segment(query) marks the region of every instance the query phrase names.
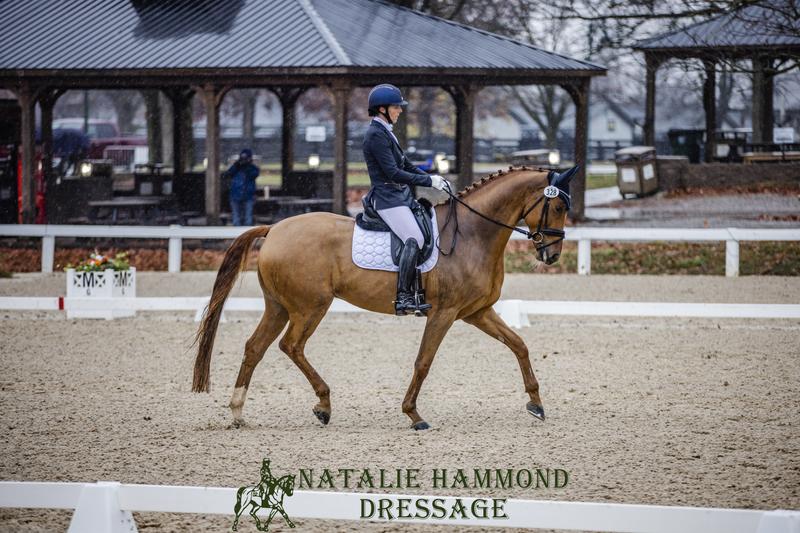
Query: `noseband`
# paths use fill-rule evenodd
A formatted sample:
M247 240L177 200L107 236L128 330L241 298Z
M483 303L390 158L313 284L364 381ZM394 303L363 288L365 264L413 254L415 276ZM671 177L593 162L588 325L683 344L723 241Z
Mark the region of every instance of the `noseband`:
M550 196L544 195L541 197L522 214L522 219L525 219L530 212L540 203L544 200L544 204L540 218L535 232L531 232L514 228L518 231L524 231L528 239L532 240L537 251L543 250L564 240L565 236L565 231L546 227L547 218L549 211L549 205L552 198L558 197L558 193L556 196ZM558 237L547 244L543 244L545 235Z
M457 212L454 204L458 202L471 212L492 223L522 234L532 241L537 252L541 251L564 240L566 231L546 227L549 208L550 200L563 195L568 206L569 202L569 194L553 186L547 186L544 194L522 214L522 220L540 203L544 200L544 206L535 232L533 232L503 223L479 212L460 199L447 188L445 190L449 197L449 210L447 218L437 239L437 248L445 257L454 251L458 235L458 225ZM453 240L449 252L444 252L439 245L439 240L444 230L453 219L455 223L455 228ZM542 243L546 235L558 237L547 244Z

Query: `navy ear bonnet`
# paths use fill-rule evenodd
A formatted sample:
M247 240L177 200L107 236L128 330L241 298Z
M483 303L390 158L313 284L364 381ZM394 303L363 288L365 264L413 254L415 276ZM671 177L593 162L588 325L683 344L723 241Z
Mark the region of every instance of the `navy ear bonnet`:
M571 200L569 192L569 184L581 165L577 165L564 172L558 173L552 170L548 174L548 180L550 185L556 187L558 190L558 195L565 203L568 210L571 208Z

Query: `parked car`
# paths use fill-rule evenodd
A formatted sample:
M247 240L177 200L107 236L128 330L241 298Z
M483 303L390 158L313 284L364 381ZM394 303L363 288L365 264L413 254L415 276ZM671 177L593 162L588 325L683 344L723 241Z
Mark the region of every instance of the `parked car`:
M425 149L421 149L411 146L407 151L409 158L414 165L429 173L446 174L450 172L452 165L453 157L448 157L445 153L441 152L436 153L432 150Z
M89 119L85 133L89 140L89 146L85 157L90 160L111 160L113 167L118 171L132 171L135 164L140 163L146 163L148 158L146 137L140 136L121 136L115 121L100 119ZM84 118L77 117L75 118L64 118L53 120L53 127L54 135L61 130L75 130L84 131Z

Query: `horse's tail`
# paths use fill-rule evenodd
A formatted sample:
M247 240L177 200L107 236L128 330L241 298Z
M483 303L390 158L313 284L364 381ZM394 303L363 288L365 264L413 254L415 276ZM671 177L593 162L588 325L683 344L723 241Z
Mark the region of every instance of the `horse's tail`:
M270 230L270 226L260 226L247 231L236 238L227 251L217 275L211 297L195 339L195 343L199 343L194 369L192 392L210 392L210 363L214 340L224 304L237 278L240 271L245 269L248 257L248 252L256 239L266 236Z

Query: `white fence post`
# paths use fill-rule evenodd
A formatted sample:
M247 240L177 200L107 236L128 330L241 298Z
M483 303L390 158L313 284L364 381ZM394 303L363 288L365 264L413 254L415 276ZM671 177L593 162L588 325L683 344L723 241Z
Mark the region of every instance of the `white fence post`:
M530 323L527 311L521 300L500 300L495 305L495 309L506 324L511 327L517 329L524 327L530 327Z
M120 482L99 482L95 484L86 484L81 492L77 505L69 526L68 533L80 533L93 531L97 532L118 533L134 533L138 531L131 512L121 510L119 500L119 492Z
M182 238L177 236L172 236L169 238L168 253L168 272L173 273L177 273L181 271ZM181 226L175 225L170 225L170 228L178 228Z
M796 511L779 510L769 511L764 512L758 525L757 533L800 533L800 512Z
M589 275L591 272L591 239L580 239L578 242L578 275Z
M739 265L740 261L739 252L739 241L731 239L726 241L725 255L726 259L726 266L725 271L727 277L735 277L739 275Z
M50 235L45 235L42 239L41 269L43 273L52 273L54 266L55 244L55 237Z

